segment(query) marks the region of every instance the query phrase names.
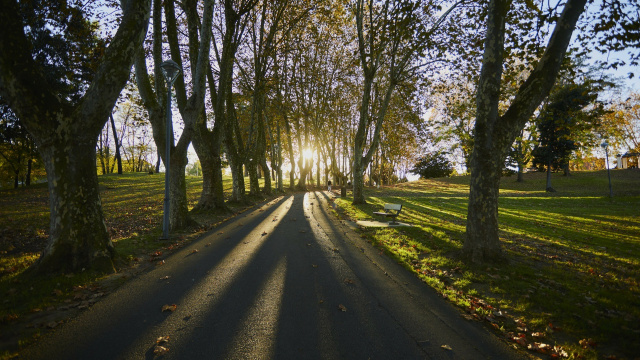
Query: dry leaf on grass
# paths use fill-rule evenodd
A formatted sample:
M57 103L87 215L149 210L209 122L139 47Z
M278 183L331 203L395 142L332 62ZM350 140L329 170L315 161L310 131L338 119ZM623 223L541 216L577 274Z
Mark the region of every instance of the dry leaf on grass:
M177 309L177 305L175 304L170 305L166 304L167 305L163 305L161 311L163 312L168 311L172 312L176 310Z
M346 312L347 310L347 309L344 305L340 304L338 305L338 309L342 311L342 312Z
M165 354L169 352L169 349L163 346L157 345L154 349L154 355L160 356Z
M451 346L444 344L446 345L442 345L441 348L447 350L452 350Z
M169 341L169 336L161 336L157 338L156 343L159 345L166 343Z

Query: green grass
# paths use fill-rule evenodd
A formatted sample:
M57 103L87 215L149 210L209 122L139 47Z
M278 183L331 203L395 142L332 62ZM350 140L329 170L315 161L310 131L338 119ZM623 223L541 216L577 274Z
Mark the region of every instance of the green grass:
M500 239L508 262L499 265L471 266L458 258L465 234L469 177L458 177L419 181L386 188L366 190L368 204L353 206L349 197L335 201L349 217L360 220L372 218L372 212L381 208L384 203L403 203L403 211L398 220L416 225L409 228L370 228L363 231L366 237L466 312L464 316L485 322L508 340L516 344L514 337L527 347L542 343L557 346L556 353L563 351L571 357L595 358L614 355L620 358L633 358L640 353L640 274L640 171L632 170L612 171L614 198L608 199L608 182L606 172L575 172L571 178L553 174L554 193L545 193L545 175L539 173L525 174L525 183L516 183L514 177L502 178L499 205ZM582 346L579 340L588 340L591 345Z
M78 290L99 286L100 282L105 279L104 275L87 271L77 274L65 274L35 278L24 271L37 260L48 239L49 223L48 191L45 183L29 187L0 191L0 333L6 334L8 329L16 328L22 322L31 322L30 317L57 309L69 304ZM232 215L210 212L190 214L201 226L172 234L171 243L160 240L164 191L164 174L126 173L122 175L114 174L99 176L99 184L106 224L117 253L115 263L120 272L134 265L148 265L151 253L162 250L165 254L202 234L206 229ZM197 204L202 188L202 178L187 176L187 194L190 209ZM21 345L27 344L40 334L43 324L35 324L24 332L18 340ZM16 344L7 344L8 340L3 335L0 339L0 359L9 358L14 355ZM230 197L232 189L231 178L224 177L224 192ZM232 212L240 211L251 204L230 205Z

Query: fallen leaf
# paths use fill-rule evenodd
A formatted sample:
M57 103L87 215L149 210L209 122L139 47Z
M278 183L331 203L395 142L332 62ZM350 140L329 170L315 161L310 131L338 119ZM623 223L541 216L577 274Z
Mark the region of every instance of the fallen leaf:
M160 345L161 344L165 343L169 341L169 336L161 336L157 338L156 343Z
M154 349L154 355L156 355L160 356L165 354L169 352L169 349L165 347L157 345Z
M347 309L344 305L340 304L338 306L339 310L342 310L340 311L346 312L347 310Z
M199 252L199 250L197 249L193 249L191 252L191 254L194 254Z
M176 310L177 309L177 305L175 304L171 304L173 305L163 305L161 311L163 312L168 311L172 312Z
M452 350L451 346L444 344L446 345L442 345L441 348L447 350Z
M165 260L162 260L156 263L157 266L161 266L165 264Z
M159 279L162 280L167 280L171 277L168 275L165 276Z

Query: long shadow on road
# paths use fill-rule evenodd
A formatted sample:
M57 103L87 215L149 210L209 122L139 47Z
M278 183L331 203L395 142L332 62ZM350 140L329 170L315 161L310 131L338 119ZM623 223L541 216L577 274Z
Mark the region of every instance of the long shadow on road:
M424 302L415 303L414 297L429 297L427 305L443 301L432 293L424 292L424 285L403 276L397 265L377 258L373 249L358 243L328 213L328 195L321 193L301 193L277 199L240 215L231 221L165 259L165 263L131 281L79 316L48 334L39 343L23 352L21 357L31 359L155 359L156 338L169 336L168 352L160 357L166 359L333 359L515 358L519 356L495 341L486 340L487 334L476 327L457 323L455 310L424 309ZM166 305L176 304L176 311L160 311ZM445 340L453 346L452 351L442 349ZM443 324L450 320L456 324Z

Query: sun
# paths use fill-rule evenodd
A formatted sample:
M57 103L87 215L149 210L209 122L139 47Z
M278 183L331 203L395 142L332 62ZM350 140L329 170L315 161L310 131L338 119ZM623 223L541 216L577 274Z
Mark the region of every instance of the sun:
M311 159L313 154L312 153L311 149L307 149L303 150L303 157L306 159Z

